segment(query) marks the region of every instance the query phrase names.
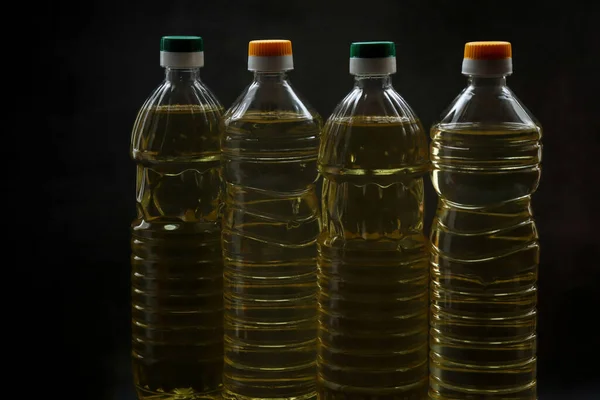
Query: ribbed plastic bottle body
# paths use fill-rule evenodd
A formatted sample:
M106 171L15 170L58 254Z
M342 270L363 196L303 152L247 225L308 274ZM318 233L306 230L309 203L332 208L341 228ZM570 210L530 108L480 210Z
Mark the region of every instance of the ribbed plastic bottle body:
M438 208L432 227L431 283L430 394L431 399L507 399L536 400L536 304L539 251L538 237L530 205L530 197L537 188L540 176L541 148L541 128L506 85L505 78L472 78L469 85L452 104L443 120L431 128L432 182L439 196Z
M132 156L137 165L137 217L132 224L132 348L135 385L140 399L186 399L208 398L218 395L222 378L223 338L222 261L220 241L220 163L219 140L223 111L219 102L199 79L199 69L167 69L165 81L150 96L140 110L133 130L131 148Z
M428 311L428 288L429 272L426 239L423 233L423 176L429 169L427 137L417 116L391 85L389 76L357 76L355 87L338 106L325 125L318 162L319 170L323 176L322 217L322 231L318 239L319 297L319 354L318 363L319 395L323 399L422 399L427 395Z
M316 185L318 178L316 164L321 126L321 117L301 100L291 87L284 73L256 73L254 81L226 113L224 134L221 141L225 187L223 227L225 322L225 352L224 397L239 399L292 398L302 399L315 398L317 313L316 300L316 240L320 228Z

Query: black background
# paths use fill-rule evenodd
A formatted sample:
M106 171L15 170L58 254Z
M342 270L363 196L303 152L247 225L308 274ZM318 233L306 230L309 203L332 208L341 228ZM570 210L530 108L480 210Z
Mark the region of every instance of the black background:
M542 247L539 284L539 357L538 370L540 399L591 399L600 389L592 387L600 357L597 328L599 261L596 228L599 222L596 209L598 169L598 77L600 70L599 12L595 2L481 1L286 1L158 1L130 2L122 0L38 5L34 26L40 34L35 57L47 63L33 97L44 113L33 117L21 108L23 116L43 125L37 144L25 137L28 147L39 151L41 179L36 179L50 205L42 220L33 248L46 262L34 263L34 289L54 308L42 307L38 317L41 336L48 338L43 351L56 358L45 358L43 373L60 388L66 373L54 371L54 359L65 363L71 387L61 398L133 400L129 355L129 225L134 216L134 165L128 155L131 128L140 105L165 76L159 65L159 40L162 35L192 34L204 36L206 64L200 76L227 108L253 77L246 69L248 40L284 37L293 41L295 69L290 75L293 84L325 118L353 85L348 71L348 54L351 41L390 40L397 43L398 72L393 79L396 88L420 117L427 129L467 82L460 72L464 42L475 40L507 40L513 43L514 74L508 84L544 126L542 181L533 201ZM427 199L428 227L436 200L429 186ZM62 345L52 345L55 332Z

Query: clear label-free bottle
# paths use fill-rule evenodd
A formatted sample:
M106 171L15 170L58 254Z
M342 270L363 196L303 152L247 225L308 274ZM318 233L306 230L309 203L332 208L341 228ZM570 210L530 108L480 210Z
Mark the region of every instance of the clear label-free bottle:
M136 204L138 217L132 222L132 331L133 363L135 384L139 399L194 399L217 395L222 381L223 333L222 266L219 205L220 181L219 171L220 163L219 138L223 109L219 102L200 79L200 69L204 63L203 40L199 37L162 37L160 59L165 71L165 79L146 101L139 112L132 133L131 154L137 166Z
M315 399L317 322L316 241L319 231L319 210L316 189L318 174L316 164L322 119L299 95L291 86L287 72L293 69L292 46L289 40L250 41L248 69L254 72L254 79L225 114L225 129L221 141L225 187L224 200L223 231L225 322L225 352L224 397L238 399Z
M354 87L338 105L325 124L317 165L324 179L322 193L322 230L318 241L319 327L318 385L320 398L324 400L353 399L393 399L422 400L427 395L428 369L428 292L429 270L426 238L423 232L424 176L429 170L427 137L419 120L411 108L392 86L391 75L396 72L395 44L391 42L361 42L350 45L350 72L355 78Z
M431 130L432 180L440 199L431 234L431 364L430 395L432 399L507 399L536 400L536 304L539 251L538 237L529 200L539 184L540 174L542 128L506 84L506 77L512 73L511 43L505 42L473 42L466 44L462 71L468 78L468 85L452 103L441 119Z

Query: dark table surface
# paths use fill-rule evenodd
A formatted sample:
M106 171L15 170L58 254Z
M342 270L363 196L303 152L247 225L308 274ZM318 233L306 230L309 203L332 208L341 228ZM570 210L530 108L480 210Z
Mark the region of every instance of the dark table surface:
M555 391L550 389L544 390L540 390L538 400L596 400L600 399L600 392L598 387L588 387L590 386L569 390L559 390ZM137 400L133 388L129 385L123 385L125 386L115 387L111 399L114 400Z

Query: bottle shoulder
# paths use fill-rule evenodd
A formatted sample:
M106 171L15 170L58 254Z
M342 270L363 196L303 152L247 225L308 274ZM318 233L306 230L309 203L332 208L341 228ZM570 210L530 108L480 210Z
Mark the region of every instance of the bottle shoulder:
M213 153L218 152L218 139L224 110L221 104L207 86L198 81L179 84L165 80L156 88L143 104L138 113L132 129L130 151L133 158L137 160L154 159L176 160L182 157L193 160L208 157Z
M429 167L427 137L420 120L405 100L392 88L367 91L355 86L338 105L330 117L326 121L321 140L319 159L320 168L325 175L329 172L336 174L345 173L392 175L427 171Z
M391 85L387 88L369 89L369 90L356 86L339 102L329 118L329 120L334 120L365 117L376 117L381 120L412 121L419 122L419 118L415 112L405 99Z
M542 134L542 127L539 122L508 86L494 87L481 87L467 86L456 97L442 114L441 118L433 124L431 131L432 139L437 131L449 131L466 133L472 131L487 132L491 134L499 134L503 132L528 131L538 132L540 139Z
M160 106L176 104L190 104L202 106L208 109L223 109L222 104L207 84L200 80L196 80L181 82L170 81L165 79L155 88L147 98L140 109L141 112L148 107L155 106Z
M262 122L267 123L277 123L304 121L308 120L313 121L320 128L322 124L322 118L316 110L294 89L288 81L281 84L269 84L269 85L253 82L246 87L225 113L224 118L225 127L234 124L251 122L258 123Z

